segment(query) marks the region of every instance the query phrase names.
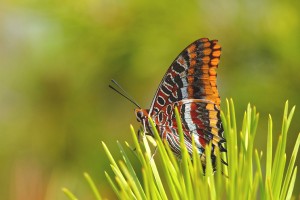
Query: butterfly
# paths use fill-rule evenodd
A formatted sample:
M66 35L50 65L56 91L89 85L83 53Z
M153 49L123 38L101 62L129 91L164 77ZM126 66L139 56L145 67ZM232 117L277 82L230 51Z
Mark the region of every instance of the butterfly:
M184 141L189 153L192 154L192 138L194 138L198 153L201 158L202 164L205 168L205 148L210 142L212 145L211 155L213 167L215 164L217 147L222 152L227 152L223 145L226 141L223 135L223 128L220 116L220 98L216 82L217 75L216 70L220 61L221 47L216 40L210 40L207 38L201 38L188 45L176 58L168 69L161 81L155 94L149 109L143 109L130 98L126 97L136 105L135 114L138 121L142 124L144 131L147 135L154 136L148 118L151 117L162 139L167 141L167 143L174 154L180 157L181 154L180 143L174 109L177 107L180 114L184 136ZM227 164L224 160L223 164Z

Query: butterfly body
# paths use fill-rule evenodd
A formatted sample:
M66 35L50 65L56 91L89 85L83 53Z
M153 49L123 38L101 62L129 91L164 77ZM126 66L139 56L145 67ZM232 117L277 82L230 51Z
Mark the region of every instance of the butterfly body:
M216 155L216 148L219 148L221 152L226 150L222 145L225 141L223 134L223 130L222 123L220 119L220 99L216 83L216 73L221 53L221 47L216 40L210 40L206 38L202 38L192 43L181 52L173 62L165 74L156 92L153 100L150 109L136 109L135 111L137 118L142 124L146 133L153 136L150 125L148 121L148 117L152 118L162 139L166 140L171 149L176 155L180 156L181 154L179 138L174 110L176 106L180 114L184 135L184 141L189 153L192 153L192 138L194 137L198 152L205 164L205 146L212 142L212 161Z

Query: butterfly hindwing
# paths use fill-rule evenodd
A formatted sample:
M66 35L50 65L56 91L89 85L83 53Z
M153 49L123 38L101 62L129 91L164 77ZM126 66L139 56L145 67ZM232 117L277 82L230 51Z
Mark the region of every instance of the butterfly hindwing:
M183 131L185 136L185 140L191 144L185 146L191 146L192 137L194 137L197 146L199 151L203 152L206 144L212 143L213 147L218 146L221 151L226 151L222 145L225 141L223 134L223 129L222 124L220 118L220 111L215 105L210 102L206 100L194 99L189 99L187 100L182 100L172 104L170 104L162 108L157 115L152 116L163 138L167 139L168 143L171 140L167 138L173 138L171 146L176 144L176 147L180 146L179 141L174 139L179 137L177 131L177 125L175 117L174 111L175 105L178 109L180 114L182 125ZM187 148L190 152L192 149Z

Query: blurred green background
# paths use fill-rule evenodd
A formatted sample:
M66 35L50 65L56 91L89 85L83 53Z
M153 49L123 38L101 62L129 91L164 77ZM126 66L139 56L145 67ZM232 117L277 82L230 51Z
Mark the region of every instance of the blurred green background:
M47 199L66 199L60 188L66 186L82 199L93 199L82 174L86 170L94 178L104 197L115 198L104 176L104 170L111 171L100 142L104 141L114 153L119 154L115 141L127 141L132 144L129 128L129 123L138 128L133 111L134 106L108 88L110 79L115 78L145 109L149 106L156 89L167 68L182 49L195 40L202 37L219 40L223 50L218 72L218 85L224 106L225 99L232 97L235 101L239 124L241 124L243 112L249 102L256 106L261 116L256 140L258 149L265 152L267 119L269 113L273 116L275 133L280 132L284 102L289 99L290 105L300 106L300 1L232 1L215 0L207 1L174 1L103 0L69 1L5 0L0 2L0 191L1 199L20 199L24 200ZM296 109L288 140L290 149L286 152L290 155L297 135L300 130L300 110ZM294 194L299 194L300 182L299 176Z

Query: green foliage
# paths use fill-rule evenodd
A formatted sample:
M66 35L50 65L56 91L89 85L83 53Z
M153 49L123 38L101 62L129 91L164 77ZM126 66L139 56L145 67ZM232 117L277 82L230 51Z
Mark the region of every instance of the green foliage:
M82 0L74 1L2 0L0 4L0 83L0 189L1 199L7 199L30 196L30 199L65 199L64 194L57 192L61 185L65 185L79 196L89 195L78 175L87 168L97 184L104 185L107 181L104 173L98 173L107 169L108 161L104 152L97 152L97 140L105 141L113 155L117 155L116 141L131 141L131 136L123 128L134 121L132 107L107 88L110 79L116 79L144 108L148 108L158 85L167 69L181 50L192 41L202 37L219 40L222 47L222 54L218 72L218 88L221 97L229 96L239 100L236 108L237 119L242 118L244 107L249 101L255 104L263 116L259 119L260 125L267 125L268 116L264 113L272 113L274 127L273 140L277 143L283 102L288 98L291 105L300 105L300 75L299 71L300 33L300 1L230 1L218 0L214 1L200 0L186 2L170 0L139 1L135 0ZM300 111L292 117L295 122L290 128L288 141L296 141L300 123ZM266 154L264 143L267 131L256 135L255 148L264 150L264 159ZM293 152L293 145L287 145L287 152ZM300 188L299 177L295 187ZM104 190L100 195L110 196ZM300 166L300 158L294 164ZM272 147L275 155L275 142ZM36 184L42 189L37 191ZM265 166L265 160L261 166Z
M107 178L112 188L119 199L225 199L256 199L258 196L261 199L291 199L297 174L297 167L295 163L300 142L300 134L298 135L292 155L287 166L286 164L287 156L285 152L286 148L288 131L295 108L294 106L289 112L287 101L285 106L281 133L275 150L275 154L273 159L273 138L272 119L269 115L266 161L266 167L262 168L262 160L263 154L254 148L256 131L259 117L255 107L248 106L243 119L242 129L239 134L237 130L234 105L232 99L227 104L227 108L225 113L222 112L221 116L227 141L227 157L217 153L217 172L213 172L210 156L210 144L206 149L206 167L206 171L204 176L201 162L197 153L192 154L192 160L184 145L182 127L178 126L181 144L182 156L180 160L176 159L169 147L161 139L156 129L154 129L154 135L157 146L157 156L151 149L147 137L142 137L142 142L139 142L135 132L131 125L132 136L134 141L136 158L142 165L141 169L134 168L131 161L120 143L118 144L123 160L116 161L103 141L102 143L105 151L111 164L112 171L114 172L114 179L105 172ZM178 110L175 109L177 124L181 125ZM221 157L229 162L228 167L221 163ZM92 185L95 196L99 195L97 189ZM141 170L142 174L142 179L138 178L137 173ZM72 199L76 198L68 192L65 192ZM194 140L193 142L194 152L197 152ZM161 168L158 168L157 162L161 162ZM154 126L153 121L149 120L153 128Z
M96 200L100 200L102 199L98 190L94 182L90 176L86 171L84 174L84 176L89 185L91 189L93 194L94 194ZM78 198L70 191L66 188L62 188L62 190L70 200L78 200Z
M78 200L76 196L70 191L66 188L62 188L62 190L70 200Z

